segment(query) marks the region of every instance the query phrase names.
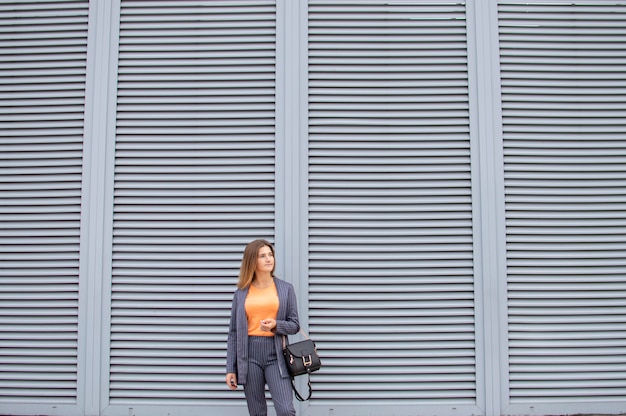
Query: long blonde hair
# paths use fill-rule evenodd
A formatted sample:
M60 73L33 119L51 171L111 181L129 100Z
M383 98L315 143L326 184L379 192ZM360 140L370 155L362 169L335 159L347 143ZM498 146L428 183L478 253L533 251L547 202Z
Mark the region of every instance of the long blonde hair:
M258 239L251 242L246 246L241 263L237 287L241 289L247 288L253 281L257 265L258 254L261 248L266 246L270 248L270 249L274 257L275 253L273 245L267 241L262 239ZM274 276L275 264L270 275Z

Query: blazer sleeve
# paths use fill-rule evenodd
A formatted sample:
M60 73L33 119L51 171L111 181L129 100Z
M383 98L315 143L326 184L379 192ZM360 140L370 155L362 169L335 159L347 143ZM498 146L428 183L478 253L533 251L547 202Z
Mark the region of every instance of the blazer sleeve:
M297 300L294 288L292 284L286 284L286 294L283 300L279 298L281 302L284 302L285 306L285 319L276 319L276 334L281 335L292 335L298 333L300 329Z
M237 293L233 297L227 342L227 352L226 373L233 373L237 374L237 363L236 356L237 348L236 344L237 340L236 331L237 319L237 308L238 304L237 299Z

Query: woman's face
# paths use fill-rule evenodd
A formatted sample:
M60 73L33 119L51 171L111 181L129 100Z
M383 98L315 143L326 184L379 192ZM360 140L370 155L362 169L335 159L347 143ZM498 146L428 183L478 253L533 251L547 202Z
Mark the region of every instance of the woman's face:
M274 256L272 250L267 246L263 246L258 253L256 271L258 273L271 273L274 268Z

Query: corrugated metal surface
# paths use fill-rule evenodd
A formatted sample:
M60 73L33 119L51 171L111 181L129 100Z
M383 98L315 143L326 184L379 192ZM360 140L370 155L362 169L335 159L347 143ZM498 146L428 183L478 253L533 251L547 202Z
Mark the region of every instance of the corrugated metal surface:
M169 2L146 1L122 1L116 148L110 368L110 403L196 403L217 398L244 404L240 394L228 394L223 384L225 369L225 345L230 305L244 245L255 238L274 238L275 104L275 2L263 1L211 2L201 1Z
M314 376L316 403L365 407L375 414L389 414L391 407L422 403L471 404L476 402L475 331L469 132L469 110L465 4L448 2L310 1L309 6L309 248L310 332L323 352L325 369Z
M22 1L0 3L0 414L40 414L167 415L183 408L187 415L246 415L244 396L223 386L226 332L230 302L244 245L255 237L294 239L294 254L307 244L309 257L280 259L296 283L309 332L320 348L325 367L313 376L314 399L297 409L304 415L519 414L624 413L626 390L626 1L480 1L454 2L420 0L122 1L120 48L107 50L118 1ZM497 122L483 130L488 115L475 113L501 106L490 92L477 95L473 71L494 70L500 46L505 194L498 192L501 180L480 176L498 170L499 160L485 162L484 154L501 156L500 151L469 154L499 139ZM97 153L108 146L109 115L91 119L117 101L115 155ZM104 66L119 57L117 96L104 97L110 68ZM482 316L487 298L508 306L508 326L499 324L506 316ZM506 253L473 253L473 248L506 236ZM508 262L501 282L478 261L493 255L495 263ZM308 105L308 137L292 135L306 120L290 120ZM308 208L300 194L289 194L308 172ZM500 212L492 204L506 207L505 217L484 223L485 212ZM299 166L292 158L306 146L310 163ZM502 341L503 357L482 355ZM308 239L291 230L303 221L308 225ZM308 62L297 53L308 35ZM113 185L114 204L99 206L111 195L105 184ZM299 75L308 63L308 92ZM103 302L90 303L101 286ZM81 189L81 173L92 186ZM86 66L88 23L90 56ZM309 277L291 273L308 269ZM503 384L488 379L501 374Z
M511 403L584 402L619 401L626 395L626 208L626 23L626 2L551 2L500 2L499 12L503 105L508 273L510 396Z
M77 397L78 291L81 184L88 1L4 2L0 5L0 322L0 401L7 403L27 402L36 403L76 403Z

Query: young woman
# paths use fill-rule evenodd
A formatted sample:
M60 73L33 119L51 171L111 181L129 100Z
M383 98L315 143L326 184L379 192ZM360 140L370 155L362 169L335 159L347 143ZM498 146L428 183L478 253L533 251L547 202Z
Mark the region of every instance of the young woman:
M246 246L242 259L237 288L233 298L227 345L226 383L231 390L236 390L238 385L242 383L250 416L267 416L267 403L265 397L265 384L268 386L277 416L295 416L291 383L282 353L282 335L297 334L300 328L295 292L292 284L274 277L275 263L273 246L265 240L254 240Z

